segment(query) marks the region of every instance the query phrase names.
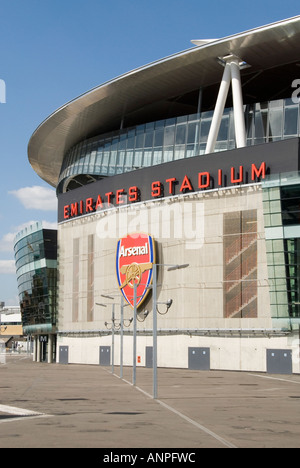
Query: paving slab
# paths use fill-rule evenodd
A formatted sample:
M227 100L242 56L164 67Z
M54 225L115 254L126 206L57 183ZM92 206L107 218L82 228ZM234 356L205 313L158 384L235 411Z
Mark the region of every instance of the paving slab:
M33 363L31 357L8 356L5 365L0 365L0 448L6 448L116 448L136 449L155 448L175 449L182 448L196 449L207 448L241 448L300 447L300 376L269 376L262 374L219 371L190 371L186 369L158 369L158 400L152 400L152 369L138 368L136 386L131 386L132 368L125 368L123 380L119 378L119 368L115 366L113 375L110 368L87 365L68 365Z

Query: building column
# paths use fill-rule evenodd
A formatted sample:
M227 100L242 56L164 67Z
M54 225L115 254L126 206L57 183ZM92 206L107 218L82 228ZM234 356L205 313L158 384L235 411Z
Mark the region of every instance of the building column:
M37 360L37 336L34 336L33 339L33 362L36 362Z
M36 362L41 362L41 346L40 337L38 334L36 337L36 350L37 348L36 355Z
M234 113L235 131L236 145L238 149L246 146L246 133L244 113L240 69L240 61L235 55L230 55L223 58L225 68L221 84L213 117L206 147L206 155L214 152L225 106L231 81L232 87Z
M54 335L50 334L48 336L48 364L51 364L53 361L53 336Z
M234 118L235 126L235 130L236 144L237 148L241 148L246 146L246 134L245 121L243 101L240 70L239 59L235 58L230 62L231 68L232 85L233 95Z
M230 63L226 63L224 72L221 84L213 117L209 133L208 138L206 149L206 155L214 152L217 139L225 106L229 90L230 85L231 71Z

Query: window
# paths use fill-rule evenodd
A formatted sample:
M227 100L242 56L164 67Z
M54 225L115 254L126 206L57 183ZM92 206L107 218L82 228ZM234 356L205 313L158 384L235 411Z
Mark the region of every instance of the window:
M285 252L285 256L287 276L287 289L289 309L289 316L295 318L300 318L300 239L289 239L284 241Z
M176 131L176 145L184 145L186 141L186 125L178 125Z
M285 110L285 115L284 132L284 136L290 137L291 136L296 136L298 133L298 107L287 107Z
M282 222L284 226L296 225L300 225L300 186L289 186L281 188L281 200L282 218Z

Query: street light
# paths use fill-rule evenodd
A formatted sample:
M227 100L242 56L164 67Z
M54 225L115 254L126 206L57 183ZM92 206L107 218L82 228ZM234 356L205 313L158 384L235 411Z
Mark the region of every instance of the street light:
M114 341L115 323L115 305L113 302L112 307L112 323L111 327L112 333L112 360L111 371L113 375L114 373ZM107 308L107 306L106 304L98 303L96 303L96 305ZM105 322L105 325L109 330L108 325L109 325L108 322Z
M130 327L131 324L133 320L133 318L127 319L129 323L128 324L128 325L125 324L124 313L124 307L125 307L130 304L124 304L124 298L122 294L121 299L121 319L120 326L121 324L120 341L121 341L120 346L120 379L123 379L123 359L124 351L123 353L124 345L124 324L125 326L126 327Z
M169 266L169 267L167 271L175 271L173 270L183 269L189 267L189 264L184 264L180 265L173 265Z
M134 307L133 328L133 373L132 382L135 387L136 383L136 357L137 351L136 353L137 345L136 346L137 338L137 284L135 280L134 281Z
M134 281L133 290L134 288L134 296L133 300L134 310L133 318L129 319L129 325L133 322L133 360L132 381L132 385L135 386L136 384L136 375L137 345L137 321L144 321L149 313L147 310L144 314L144 320L139 320L137 317L137 299L140 297L137 297L137 288L138 284ZM120 354L121 352L120 361L120 378L123 378L123 326L125 322L124 319L124 307L131 304L124 305L124 298L121 294L121 339ZM100 295L107 299L114 299L114 297L107 295ZM114 336L114 326L112 326L112 333ZM114 358L114 348L112 351L112 358ZM114 339L112 339L113 343L114 345ZM97 305L103 305L102 303Z
M166 315L168 312L173 303L173 300L169 298L167 302L157 302L156 306L157 305L165 305L166 307L166 308L165 312L160 312L157 306L157 312L161 315Z
M121 317L119 325L118 323L117 325L115 317L112 318L112 358L114 362L114 331L116 330L120 330L120 377L122 380L123 376L123 348L124 326L128 327L132 324L133 318L128 319L124 319L124 309L128 304L125 305L123 296L121 296L121 302L120 306L121 310ZM108 295L104 295L104 294L100 296L102 297L110 300L114 300L115 297ZM98 304L96 305L107 307L107 305L105 304ZM108 327L109 323L105 322L105 325L107 329ZM124 322L128 321L128 325ZM117 305L118 304L113 304L113 306Z
M160 266L165 267L169 267L167 271L172 271L182 269L189 267L189 264L178 265L158 264L153 264L153 323L153 398L157 400L157 314L158 310L157 307L160 303L157 302L157 267ZM168 311L172 304L173 300L168 300L169 306L167 310Z
M134 281L134 307L133 328L133 368L132 383L134 387L136 384L136 379L137 357L137 321L142 322L144 322L148 315L149 315L149 311L145 311L144 314L144 319L142 320L138 319L137 314L137 299L138 299L143 296L137 296L137 288L138 284Z
M170 299L166 302L157 302L157 266L168 267L168 271L173 271L183 269L189 267L189 264L174 265L172 264L159 264L153 263L153 279L152 286L147 286L153 290L153 398L157 400L157 313L164 315L168 312L174 300ZM138 284L134 281L133 287L134 291L134 315L130 322L133 320L133 370L132 383L134 387L136 384L136 366L137 344L136 346L137 338L137 288ZM124 321L123 316L124 300L122 295L121 298L121 366L120 377L123 378L123 325ZM163 313L158 310L158 305L162 304L167 306L167 310ZM112 335L113 347L114 345L114 306L113 308L113 318ZM150 312L146 311L144 313L144 320L138 320L140 321L144 321ZM106 295L101 296L108 299L114 299L112 296ZM112 351L112 359L114 359L114 348ZM96 304L100 306L104 304Z
M145 321L148 316L150 312L151 311L145 310L143 313L143 318L139 318L137 315L137 318L138 322L142 322L141 323Z

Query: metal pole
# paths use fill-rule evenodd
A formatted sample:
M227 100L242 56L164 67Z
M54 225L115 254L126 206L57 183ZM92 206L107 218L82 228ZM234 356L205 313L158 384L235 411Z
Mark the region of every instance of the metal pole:
M124 327L124 299L122 294L121 299L121 322L120 341L120 377L122 380L123 376L123 335Z
M1 324L1 314L2 308L0 305L0 338L2 334L1 329L2 325ZM0 344L0 354L5 351L5 346L2 346L2 341ZM0 359L0 365L1 363L2 365L2 361ZM3 358L0 358L1 359Z
M230 84L231 72L231 68L230 63L226 63L224 72L219 92L215 109L209 133L208 138L206 149L206 154L212 153L214 152L217 139L219 131L224 110L229 90Z
M136 383L136 353L137 355L136 346L137 324L137 285L134 280L134 311L133 330L133 384L135 387Z
M113 304L112 307L112 371L111 369L112 375L114 372L114 344L115 320L115 304Z
M153 263L153 398L157 400L157 265Z
M245 120L243 102L242 90L240 69L239 60L236 58L230 62L231 70L232 84L233 98L234 116L235 130L236 144L237 148L241 148L246 146L246 135Z
M4 309L5 305L4 301L3 303L2 301L0 304L0 337L2 334L2 317L1 315Z

